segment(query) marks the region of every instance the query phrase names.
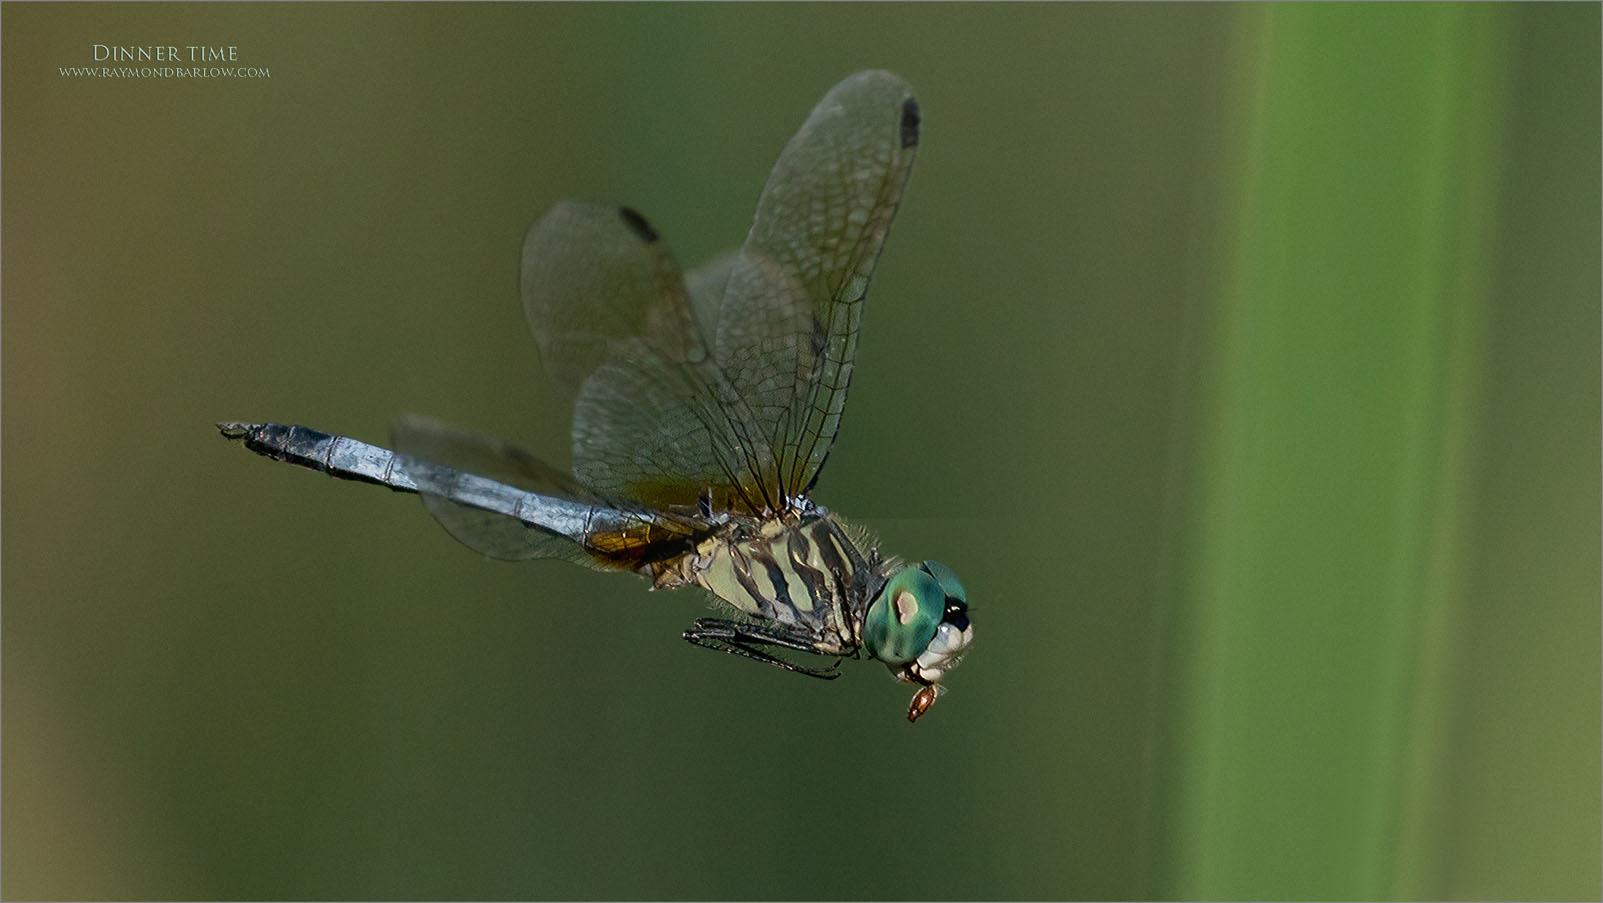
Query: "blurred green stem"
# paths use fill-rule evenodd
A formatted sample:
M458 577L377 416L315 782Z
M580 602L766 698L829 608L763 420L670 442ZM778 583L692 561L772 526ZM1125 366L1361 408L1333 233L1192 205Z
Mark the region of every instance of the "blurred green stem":
M1183 898L1377 898L1429 893L1418 869L1434 855L1429 818L1441 732L1443 670L1452 640L1473 374L1485 302L1485 244L1493 223L1492 200L1507 55L1501 43L1506 11L1490 5L1401 5L1354 18L1339 5L1252 5L1241 9L1241 146L1224 174L1230 210L1212 348L1203 357L1208 394L1199 444L1201 481L1188 534L1186 591L1193 617L1184 645L1177 765L1179 820L1167 894Z

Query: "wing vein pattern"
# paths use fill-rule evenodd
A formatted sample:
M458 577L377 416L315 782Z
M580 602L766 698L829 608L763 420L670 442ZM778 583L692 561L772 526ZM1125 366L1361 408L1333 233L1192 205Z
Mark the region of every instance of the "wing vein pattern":
M560 202L531 227L523 242L521 283L524 311L550 382L573 402L571 476L513 447L418 418L403 419L394 429L397 450L435 516L461 541L497 558L560 557L601 566L631 566L680 552L716 527L720 513L767 516L805 502L834 443L853 370L866 291L916 155L920 116L909 85L890 73L870 70L845 79L820 101L780 155L761 194L745 244L686 276L654 228L638 212L610 202ZM477 473L544 496L614 509L620 514L576 547L523 521L451 502L459 473Z

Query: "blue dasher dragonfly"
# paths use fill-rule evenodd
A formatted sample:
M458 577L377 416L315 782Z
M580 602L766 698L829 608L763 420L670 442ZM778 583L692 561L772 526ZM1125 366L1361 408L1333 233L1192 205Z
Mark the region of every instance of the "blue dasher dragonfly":
M684 276L657 233L638 212L613 204L571 201L558 204L530 227L522 247L521 293L525 313L549 379L573 401L571 473L514 447L419 417L403 417L391 428L394 451L296 425L220 422L221 433L260 454L343 478L421 495L429 511L453 537L483 554L502 559L554 558L649 577L656 588L698 586L729 607L731 617L700 617L683 635L694 644L817 678L835 678L842 658L878 659L896 678L919 686L907 712L911 722L926 713L973 639L965 589L950 569L937 562L903 563L880 553L871 539L809 498L837 434L856 357L865 294L916 156L921 116L910 86L890 72L865 70L829 90L784 149L766 182L745 244ZM824 668L795 662L795 651L835 659Z

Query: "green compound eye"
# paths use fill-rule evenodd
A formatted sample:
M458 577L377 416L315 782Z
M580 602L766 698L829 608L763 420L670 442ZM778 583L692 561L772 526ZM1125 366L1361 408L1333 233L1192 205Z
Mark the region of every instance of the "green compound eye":
M946 593L938 579L919 567L907 567L896 573L885 586L868 611L864 627L864 643L871 655L887 664L898 665L911 662L924 652L935 635L946 608Z
M925 560L922 565L923 569L930 574L937 580L948 599L961 603L966 609L966 592L953 571L945 565L933 560Z

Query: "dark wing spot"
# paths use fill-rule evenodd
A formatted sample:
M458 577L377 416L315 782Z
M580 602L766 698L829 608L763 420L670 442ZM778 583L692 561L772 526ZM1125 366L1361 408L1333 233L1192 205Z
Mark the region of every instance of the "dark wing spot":
M620 207L619 212L626 225L647 243L654 243L659 240L659 236L652 227L640 213L628 207Z
M916 99L910 98L903 103L901 126L901 144L903 148L915 146L919 142L920 112Z

